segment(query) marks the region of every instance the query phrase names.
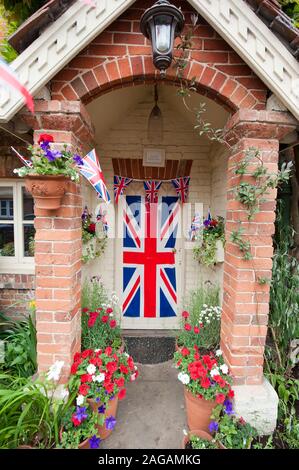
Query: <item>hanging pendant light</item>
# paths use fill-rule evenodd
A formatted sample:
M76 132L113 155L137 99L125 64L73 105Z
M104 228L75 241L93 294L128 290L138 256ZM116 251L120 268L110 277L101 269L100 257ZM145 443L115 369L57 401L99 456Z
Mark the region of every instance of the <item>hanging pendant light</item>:
M158 90L157 85L156 83L154 90L154 94L155 104L153 108L149 117L148 124L148 138L149 142L154 143L161 143L163 139L163 118L162 113L158 105Z

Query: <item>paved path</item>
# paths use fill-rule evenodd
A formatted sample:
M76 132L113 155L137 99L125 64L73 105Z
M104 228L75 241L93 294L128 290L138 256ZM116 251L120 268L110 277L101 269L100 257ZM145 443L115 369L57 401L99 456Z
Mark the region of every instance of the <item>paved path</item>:
M173 366L173 362L171 361L162 364L148 365L137 365L140 374L136 382L128 384L126 398L119 403L116 428L109 438L103 442L100 447L106 449L180 449L183 436L183 429L187 429L184 406L183 385L177 380L177 371Z

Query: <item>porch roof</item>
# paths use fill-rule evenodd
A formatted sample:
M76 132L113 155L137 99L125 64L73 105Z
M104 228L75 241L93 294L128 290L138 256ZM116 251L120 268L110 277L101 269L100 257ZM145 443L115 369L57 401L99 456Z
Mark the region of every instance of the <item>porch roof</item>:
M298 31L287 25L283 13L277 9L275 21L270 22L271 31L257 15L265 17L265 7L274 4L274 0L254 1L244 0L242 6L239 0L187 0L195 9L232 47L271 90L297 118L299 117L298 106L298 63L290 50L298 48ZM53 0L45 5L46 13L37 12L31 20L31 38L38 36L21 54L11 65L29 91L34 95L74 57L88 44L126 10L135 3L135 0L96 1L96 9L83 5L81 1L62 1ZM18 111L23 105L22 98L7 90L0 98L0 122L8 122ZM289 44L288 48L273 34L273 30L277 32L277 28L273 28L274 23L285 24L280 30L280 36L284 38L289 31ZM26 34L24 28L29 29L25 22L23 30L24 45L26 41ZM59 4L64 5L61 10L65 12L60 17ZM39 23L43 17L43 30L41 33ZM19 35L19 43L21 48L22 39ZM293 34L297 34L297 38L293 38ZM18 34L22 35L22 28ZM278 16L282 21L277 21Z

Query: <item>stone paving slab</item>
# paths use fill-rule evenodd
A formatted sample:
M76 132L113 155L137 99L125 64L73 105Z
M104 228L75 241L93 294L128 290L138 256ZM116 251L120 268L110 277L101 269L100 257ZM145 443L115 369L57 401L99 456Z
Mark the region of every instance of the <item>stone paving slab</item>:
M148 365L137 364L140 374L136 382L128 384L127 395L125 399L119 403L116 428L108 439L102 442L100 448L107 449L180 449L183 436L183 429L187 428L184 404L183 385L177 380L177 371L173 366L173 361L160 364Z

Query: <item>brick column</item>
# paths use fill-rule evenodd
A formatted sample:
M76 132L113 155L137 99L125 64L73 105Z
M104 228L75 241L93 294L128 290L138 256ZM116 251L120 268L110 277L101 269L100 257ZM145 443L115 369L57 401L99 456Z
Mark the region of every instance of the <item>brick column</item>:
M255 412L263 413L268 406L274 406L275 411L271 418L268 413L267 418L271 424L269 430L276 421L277 398L269 388L269 383L265 383L263 375L264 349L266 339L269 307L269 284L260 285L258 278L271 278L273 248L272 239L275 229L276 190L272 190L265 196L266 200L260 207L260 212L248 223L247 212L243 205L236 200L234 190L241 180L235 173L236 164L244 158L246 149L253 147L260 149L260 156L266 168L271 172L277 172L278 160L279 140L293 130L295 122L285 113L241 110L231 118L226 127L226 140L232 146L228 166L228 194L226 224L226 246L223 288L224 292L221 331L221 345L225 358L234 378L236 392L236 406L250 420L249 408L253 406ZM243 237L250 242L253 259L246 261L238 247L231 240L231 233L240 227L239 221L242 221ZM257 405L254 398L261 392L266 400ZM246 394L246 407L242 401L240 406L240 397ZM258 164L254 160L251 169ZM248 401L248 392L251 397ZM264 421L262 426L266 426Z
M61 208L50 214L42 210L35 208L35 226L36 230L35 241L36 297L36 313L38 368L39 372L46 371L57 359L65 362L62 381L66 381L74 353L80 350L81 342L81 267L82 245L81 216L82 210L81 185L69 181L68 188L62 202ZM57 148L66 143L75 149L92 141L92 127L85 109L79 102L72 102L41 101L36 103L36 113L32 122L35 126L34 141L38 140L40 133L47 133L53 135ZM33 118L26 114L22 117L27 121ZM82 153L88 149L81 148Z

